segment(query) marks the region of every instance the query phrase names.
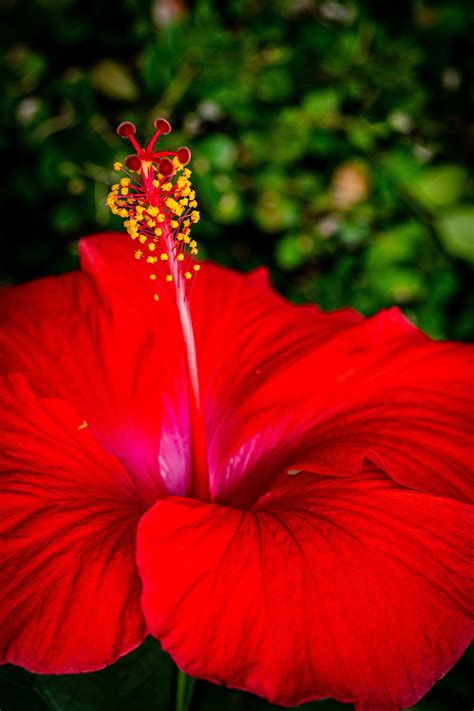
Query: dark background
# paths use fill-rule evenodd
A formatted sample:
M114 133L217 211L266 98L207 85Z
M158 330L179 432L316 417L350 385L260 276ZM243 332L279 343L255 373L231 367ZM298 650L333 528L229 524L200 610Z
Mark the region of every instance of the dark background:
M276 287L295 301L315 301L325 309L350 304L367 315L389 304L399 304L410 318L433 336L468 340L474 336L474 181L468 170L474 154L474 3L438 0L356 3L308 0L229 0L225 2L172 0L2 0L0 142L2 156L0 282L11 283L76 267L78 237L95 231L119 226L103 203L114 176L110 166L130 152L113 131L120 120L133 119L144 137L150 133L154 117L164 115L172 121L176 131L165 141L172 147L187 143L193 152L192 170L203 220L193 229L204 255L244 270L263 263L270 265ZM148 709L152 693L158 709L174 708L175 670L151 643L107 671L85 677L36 678L17 670L3 670L0 691L1 711L45 710L96 711L119 708ZM473 670L466 658L416 708L422 711L472 708L469 680ZM251 697L198 683L192 708L270 708ZM323 701L313 709L343 709L343 705Z

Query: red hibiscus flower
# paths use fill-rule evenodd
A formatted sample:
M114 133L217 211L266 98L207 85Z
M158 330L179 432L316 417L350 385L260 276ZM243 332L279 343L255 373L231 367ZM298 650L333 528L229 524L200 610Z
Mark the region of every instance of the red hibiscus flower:
M137 153L127 160L128 171L109 196L110 207L125 218L130 238L120 234L95 235L81 243L81 271L4 290L1 294L0 493L0 657L40 674L97 670L138 646L148 632L158 638L182 670L195 676L253 692L279 704L290 705L330 696L363 709L396 709L414 704L458 659L472 638L472 388L473 351L468 346L430 341L393 308L365 320L349 309L326 315L311 306L292 306L270 289L264 271L243 276L215 265L194 263L197 248L189 228L199 218L186 167L189 151L154 153L154 140L170 126L159 119L156 134L145 151L136 143L132 124L121 125L120 133L130 137Z

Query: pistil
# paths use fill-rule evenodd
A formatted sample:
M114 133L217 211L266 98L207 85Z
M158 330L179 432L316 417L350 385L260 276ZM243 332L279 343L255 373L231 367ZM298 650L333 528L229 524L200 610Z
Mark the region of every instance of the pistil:
M117 130L119 135L129 140L136 152L125 160L125 167L120 163L115 164L114 169L125 172L125 176L113 187L106 201L113 213L125 218L124 224L130 236L135 242L134 257L146 267L149 281L153 284L152 298L158 303L163 296L171 297L176 307L182 336L188 395L191 450L191 475L189 495L202 500L209 500L208 466L205 423L200 388L196 344L190 308L190 286L200 267L193 259L198 253L197 242L190 237L191 226L199 220L195 195L190 182L191 171L186 166L190 159L190 150L184 146L175 151L155 151L155 145L161 134L168 134L172 128L166 119L160 118L155 121L156 131L146 148L141 148L135 137L135 126L129 122L121 123Z

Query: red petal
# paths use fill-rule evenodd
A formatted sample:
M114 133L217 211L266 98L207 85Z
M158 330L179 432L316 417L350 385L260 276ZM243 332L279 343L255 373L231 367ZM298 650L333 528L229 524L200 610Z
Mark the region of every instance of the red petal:
M245 276L213 264L205 264L196 281L192 295L192 312L196 335L200 376L207 421L211 484L214 497L221 498L238 483L248 463L245 457L239 457L235 467L227 466L236 449L229 452L223 444L237 444L237 432L249 413L247 403L264 384L271 388L272 380L296 363L307 354L346 328L359 322L361 317L349 308L331 313L323 313L314 306L294 306L271 289L266 271L262 269ZM265 412L266 425L273 426L273 417L284 417L287 406L285 402L284 412L280 409L272 413ZM267 441L269 447L262 446L265 453L271 446L271 437Z
M166 490L185 494L188 472L185 438L177 439L178 422L181 432L185 431L187 414L186 394L181 385L184 381L181 359L177 352L180 344L170 305L153 303L146 275L135 260L128 236L121 234L107 234L85 240L83 244L83 271L59 277L43 279L17 287L0 290L0 372L23 372L37 395L44 397L58 397L72 404L94 432L103 447L118 457L141 481L151 504L165 491L161 477L167 478ZM160 440L162 427L166 429L166 436Z
M474 398L472 389L474 349L466 345L433 342L408 323L394 308L348 329L276 374L253 393L247 393L239 409L221 425L218 464L224 481L235 481L234 470L246 474L238 490L221 497L220 501L246 504L254 494L255 482L259 482L262 493L272 478L284 469L306 469L328 475L351 475L360 472L364 458L372 460L398 482L419 489L468 501L474 498L474 479L469 472L472 468Z
M109 664L138 645L147 633L140 607L140 584L135 565L135 531L137 522L145 506L135 485L119 462L100 448L89 430L70 406L59 400L37 400L20 375L1 383L0 406L0 466L2 490L0 500L0 566L2 573L0 592L0 660L17 664L37 673L63 673L95 670Z
M359 709L378 711L413 705L456 662L470 641L474 627L469 616L472 609L472 509L464 503L402 488L376 472L348 479L303 475L286 478L279 488L268 495L250 512L179 498L160 500L141 520L138 533L138 563L144 587L142 604L149 627L181 669L192 675L257 693L274 703L290 706L329 696L342 701L355 701Z

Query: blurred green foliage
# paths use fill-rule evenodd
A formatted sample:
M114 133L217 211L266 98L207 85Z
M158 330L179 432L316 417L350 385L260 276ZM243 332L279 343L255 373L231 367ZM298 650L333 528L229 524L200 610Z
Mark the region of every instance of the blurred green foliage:
M402 0L396 3L299 0L229 0L225 1L135 0L80 2L76 0L3 0L1 67L4 85L0 119L4 182L0 195L3 219L0 258L0 279L5 283L76 267L78 237L93 231L119 227L104 205L113 162L130 152L113 131L119 121L130 118L146 136L156 116L165 115L176 126L168 144L191 146L193 175L203 219L194 231L206 256L241 269L269 263L277 287L293 300L318 302L324 309L352 305L367 315L394 302L432 336L466 339L474 335L474 293L471 287L474 257L474 182L468 168L474 152L474 8L471 2L444 0ZM469 663L464 662L417 707L421 710L468 708ZM17 711L5 702L2 710Z
M470 3L403 1L394 5L307 0L195 2L180 0L124 0L113 5L103 1L86 4L73 0L7 0L2 28L2 74L5 78L0 140L9 175L0 197L3 215L22 214L5 235L1 249L1 278L15 280L74 267L79 235L116 226L104 205L113 160L128 152L113 131L119 120L134 119L143 135L151 130L153 117L161 114L173 120L176 134L166 140L173 144L188 143L192 149L194 178L204 219L196 231L209 257L245 269L268 262L280 289L296 300L316 300L324 309L350 304L367 314L396 302L423 328L436 337L469 338L474 334L474 296L470 287L474 257L474 182L466 167L474 149L473 106L473 9Z

